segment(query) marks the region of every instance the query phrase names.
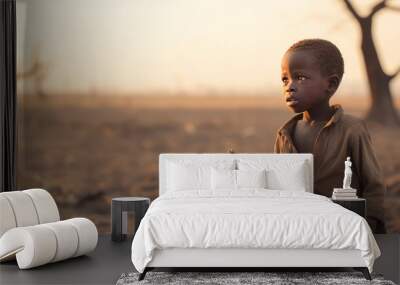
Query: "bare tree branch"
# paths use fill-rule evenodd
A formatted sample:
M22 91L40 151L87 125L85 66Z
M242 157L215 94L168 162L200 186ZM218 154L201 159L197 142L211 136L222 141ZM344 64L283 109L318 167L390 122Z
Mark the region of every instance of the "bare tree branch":
M385 7L389 10L400 12L400 6L394 6L386 5Z
M351 0L344 0L344 4L345 3L347 8L358 22L361 22L362 18L355 9L351 2L349 1Z
M398 67L398 68L393 74L389 75L388 74L389 81L395 78L396 76L400 74L400 67Z
M342 0L345 4L350 13L357 21L360 27L361 33L361 50L364 61L370 89L370 94L372 101L370 108L367 115L367 119L373 121L386 125L400 126L400 118L394 105L392 99L391 101L392 95L389 86L391 80L400 74L400 67L393 73L389 74L383 71L381 62L380 62L374 41L372 31L374 15L384 8L400 11L400 8L399 8L387 0L379 0L372 8L368 16L363 16L356 12L351 0Z
M370 13L367 17L368 18L372 18L377 12L386 7L386 1L388 0L383 0L379 2L372 8L372 9Z

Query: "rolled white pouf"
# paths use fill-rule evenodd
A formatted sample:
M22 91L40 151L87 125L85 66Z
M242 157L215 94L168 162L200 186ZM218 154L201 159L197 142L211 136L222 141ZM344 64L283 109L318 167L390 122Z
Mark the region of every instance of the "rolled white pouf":
M37 222L40 224L55 222L60 220L59 212L55 201L48 191L42 189L36 188L34 189L30 189L22 191L24 193L30 196L35 206L39 221Z
M11 229L4 234L0 239L0 261L9 259L14 255L16 256L17 262L20 269L26 269L42 265L51 262L56 254L57 246L56 236L52 230L47 227L43 227L42 225L35 225L37 226L19 227Z
M78 234L78 248L74 256L74 257L82 255L94 250L96 248L98 240L98 232L96 227L94 223L88 219L84 218L74 218L63 221L69 223L74 226Z
M56 237L57 247L56 253L51 261L51 262L55 262L73 257L78 249L78 242L79 240L77 231L73 227L70 223L63 221L48 223L40 226L46 227L52 230Z
M20 191L12 191L8 192L2 192L1 195L6 198L9 202L15 216L16 224L17 227L22 227L35 225L39 223L38 216L34 205L32 200L29 195Z
M15 228L16 226L16 222L13 210L8 199L4 197L1 194L3 193L0 193L0 237L6 232L10 229Z
M19 227L8 230L0 239L0 262L12 259L16 257L18 265L20 269L27 269L53 262L55 262L82 255L94 250L97 245L98 237L97 229L93 222L85 218L75 218L67 220L25 227Z

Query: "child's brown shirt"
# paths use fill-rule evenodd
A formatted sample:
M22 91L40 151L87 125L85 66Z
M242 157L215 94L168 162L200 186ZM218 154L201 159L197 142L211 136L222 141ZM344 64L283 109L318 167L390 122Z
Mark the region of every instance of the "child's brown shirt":
M362 120L350 115L344 113L342 107L338 104L331 106L336 110L331 118L322 128L317 135L312 152L314 157L314 193L330 197L334 188L341 188L343 183L344 173L344 162L347 156L351 157L353 174L352 176L351 187L356 188L358 196L366 198L367 202L367 218L374 231L376 231L376 219L383 223L384 219L384 197L386 190L381 169L374 152L372 145L371 138L366 125ZM293 140L294 129L298 120L303 120L303 112L296 115L288 121L278 130L274 148L274 153L298 153ZM379 231L384 231L381 226Z

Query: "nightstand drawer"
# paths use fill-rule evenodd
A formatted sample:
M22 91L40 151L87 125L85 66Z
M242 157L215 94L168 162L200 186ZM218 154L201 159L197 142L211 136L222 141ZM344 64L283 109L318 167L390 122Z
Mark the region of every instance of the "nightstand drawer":
M361 198L357 198L359 199L346 200L342 200L332 199L333 202L338 204L345 208L354 212L358 214L364 218L366 217L366 200Z

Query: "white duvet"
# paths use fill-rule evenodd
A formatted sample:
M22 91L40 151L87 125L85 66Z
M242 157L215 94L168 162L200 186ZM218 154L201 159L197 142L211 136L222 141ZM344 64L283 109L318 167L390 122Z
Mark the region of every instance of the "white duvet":
M374 260L380 256L380 252L369 226L365 219L354 213L332 202L326 197L306 192L252 189L247 190L219 192L218 195L205 192L191 191L183 191L167 193L154 200L142 221L134 237L132 245L132 261L136 269L141 273L152 258L154 249L175 248L276 248L359 249L367 267L372 272Z

